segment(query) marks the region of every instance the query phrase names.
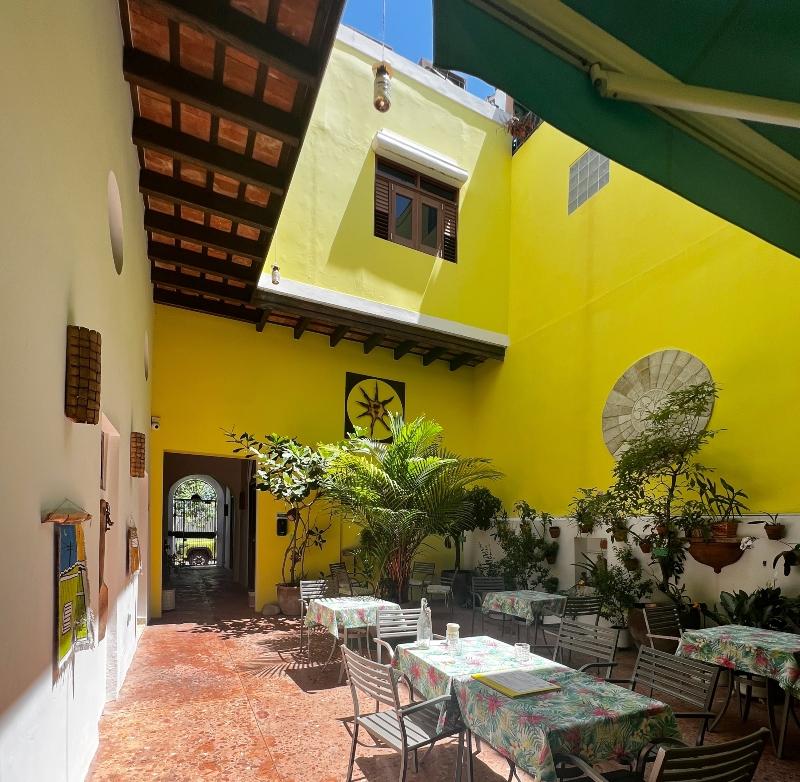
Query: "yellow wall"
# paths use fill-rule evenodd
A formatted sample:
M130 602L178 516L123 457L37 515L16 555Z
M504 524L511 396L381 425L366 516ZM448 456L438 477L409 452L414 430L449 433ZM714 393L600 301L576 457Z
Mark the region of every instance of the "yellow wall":
M619 376L639 358L657 350L676 347L693 353L706 363L721 390L712 426L726 429L707 450L706 460L750 492L752 508L788 512L800 511L796 488L794 457L800 426L792 411L800 394L800 318L796 304L800 296L800 262L612 162L609 184L571 214L567 214L568 167L586 148L546 125L514 156L512 172L510 347L504 364L479 368L478 406L488 449L508 475L503 491L510 497L523 496L555 513L563 512L578 486L608 484L613 461L602 439L601 414L608 393Z
M393 82L393 106L388 114L379 114L372 106L372 58L337 40L323 83L272 247L268 264L278 263L283 277L500 332L506 332L508 277L510 139L500 124L398 73ZM454 264L373 236L374 153L370 147L376 133L383 127L451 158L471 174L460 194L458 263ZM453 88L468 100L477 99Z
M153 616L160 616L163 472L164 451L231 456L231 449L221 430L231 428L262 434L277 432L292 435L309 444L334 441L343 438L345 373L349 371L406 382L406 416L426 414L439 420L447 431L447 445L460 452L474 453L472 380L470 371L451 372L444 361L423 368L418 357L407 356L396 362L388 350L376 350L366 356L358 343L343 342L332 350L326 337L307 333L298 343L291 329L269 325L262 334L245 324L156 305L153 368L153 414L161 418L161 430L151 433L151 609ZM286 539L275 535L276 504L267 496L258 497L256 606L273 600ZM339 560L339 520L330 531L326 551L313 553L306 562L309 575L328 570L328 564ZM427 552L443 566L452 566L453 551L436 551ZM343 547L353 542L355 531L343 531Z

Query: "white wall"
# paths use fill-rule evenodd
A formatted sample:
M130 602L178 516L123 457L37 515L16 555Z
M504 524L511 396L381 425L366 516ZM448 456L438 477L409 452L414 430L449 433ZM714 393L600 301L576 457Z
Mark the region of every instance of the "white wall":
M152 309L136 154L130 140L131 114L130 95L121 73L122 39L117 0L3 3L0 13L0 148L4 153L0 181L0 354L3 366L0 387L0 495L4 504L0 564L0 780L11 782L65 782L83 779L97 745L97 722L105 704L107 655L111 635L117 643L113 663L118 687L130 662L136 640L135 587L125 573L126 524L130 518L141 527L146 523L146 495L129 475L130 430L149 432L149 386L144 373L145 332L151 329ZM92 608L97 611L100 426L76 425L64 417L65 340L67 323L87 326L102 333L102 411L119 435L112 528L107 537L106 576L112 609L107 640L78 654L61 679L54 683L54 529L40 523L41 515L67 497L96 515L85 527ZM122 198L124 226L124 266L119 276L112 261L107 214L107 176L114 170Z

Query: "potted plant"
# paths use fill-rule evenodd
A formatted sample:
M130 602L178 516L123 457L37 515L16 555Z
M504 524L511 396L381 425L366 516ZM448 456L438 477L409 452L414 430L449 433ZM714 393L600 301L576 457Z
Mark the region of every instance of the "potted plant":
M329 459L321 450L301 444L295 439L273 434L261 440L246 432L239 434L227 432L228 441L234 444L233 452L242 454L256 462L256 490L269 492L275 499L287 505L288 540L281 566L282 581L277 587L278 605L286 616L296 616L300 614L299 583L305 576L305 556L310 547L322 549L326 542L325 535L332 523L320 527L315 520L315 508L324 498Z
M787 546L787 551L782 552L775 557L773 561L773 568L775 568L782 559L783 563L783 572L785 576L789 575L792 567L800 564L800 543L793 546L786 544L782 544Z
M580 534L591 534L604 516L605 508L605 495L596 488L580 488L578 497L574 498L571 504L572 518L577 527Z
M461 567L461 562L466 532L478 530L486 531L491 528L496 518L502 511L502 502L485 486L474 486L465 493L472 513L467 517L454 519L452 526L444 536L445 547L453 547L455 551L454 566L453 570L444 570L442 574L453 575L453 600L456 605L464 605L468 601L471 590L471 570L466 570Z
M627 570L632 571L640 570L640 563L630 546L626 545L621 550L619 554L620 561L621 561Z
M764 513L768 518L767 522L759 519L748 522L750 524L763 524L768 538L775 541L782 540L785 536L785 525L779 521L780 515L778 514Z
M652 592L652 583L637 570L631 571L617 565L601 564L592 560L584 554L585 563L581 563L585 568L589 585L593 586L601 602L601 616L611 623L613 628L620 630L618 646L623 649L631 647L629 616L632 609Z
M643 554L647 554L651 553L652 549L652 540L648 538L643 538L639 540L639 547Z
M554 541L547 544L544 549L545 554L545 558L548 564L552 565L556 564L559 545L557 542Z
M391 590L391 596L401 603L408 600L408 584L415 555L429 535L449 535L472 524L474 510L466 493L475 483L500 477L500 473L490 467L488 459L457 456L443 447L443 428L435 421L422 417L406 422L400 416L389 414L389 427L391 438L388 442L377 442L357 431L344 442L326 448L329 459L326 495L342 513L361 527L361 547L369 551L369 560L375 569L369 580L386 584Z
M713 537L722 539L735 537L742 514L747 508L743 501L747 498L747 494L741 490L735 488L724 478L720 478L721 488L718 489L716 482L705 474L697 476L698 490L701 500L707 508L710 519L710 530Z

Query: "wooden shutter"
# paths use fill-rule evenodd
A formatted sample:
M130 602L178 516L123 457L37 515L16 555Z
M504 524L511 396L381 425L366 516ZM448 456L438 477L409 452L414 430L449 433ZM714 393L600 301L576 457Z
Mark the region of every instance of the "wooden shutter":
M443 230L442 257L446 260L453 262L457 262L457 221L458 209L457 204L443 202L442 214L443 220Z
M390 190L388 181L376 175L375 182L374 205L374 235L379 238L385 239L389 240L389 194Z

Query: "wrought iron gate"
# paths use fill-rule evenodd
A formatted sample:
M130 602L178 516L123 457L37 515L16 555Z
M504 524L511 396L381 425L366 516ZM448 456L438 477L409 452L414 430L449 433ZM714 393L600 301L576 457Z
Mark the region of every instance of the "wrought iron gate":
M187 499L173 498L171 523L168 533L176 564L195 566L217 564L217 499L204 499L197 494Z

